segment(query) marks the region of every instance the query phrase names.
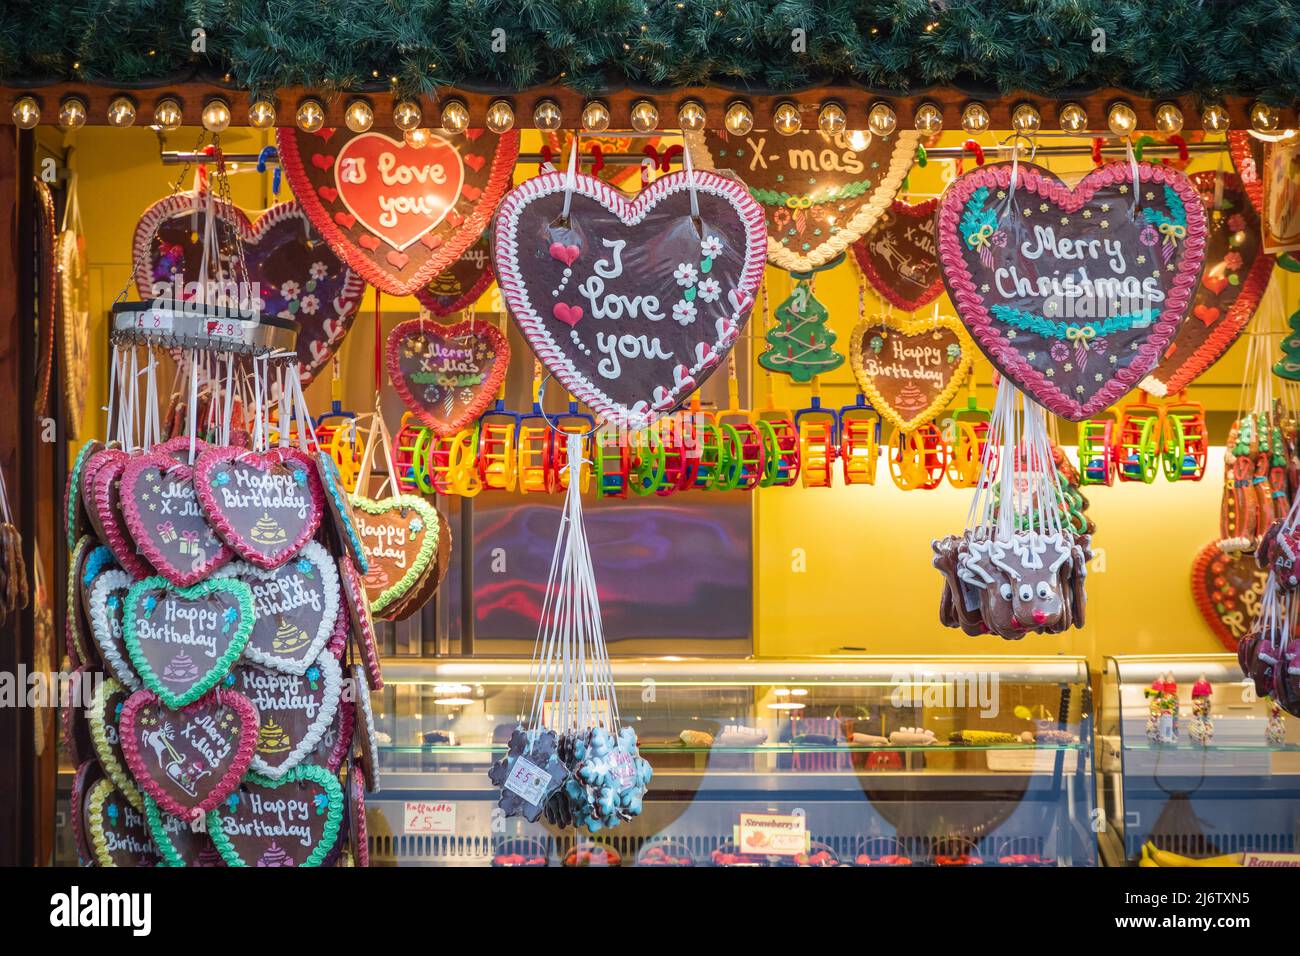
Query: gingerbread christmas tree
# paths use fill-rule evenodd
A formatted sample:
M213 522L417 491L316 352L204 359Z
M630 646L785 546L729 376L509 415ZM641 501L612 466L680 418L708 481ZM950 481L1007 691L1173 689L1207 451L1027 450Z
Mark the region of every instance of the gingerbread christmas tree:
M800 279L796 284L790 296L776 308L774 325L766 332L768 349L759 356L759 363L770 371L786 374L799 382L808 382L816 375L830 371L843 364L844 356L834 350L835 334L828 326L829 315L826 309L813 295L810 280Z
M1274 375L1293 381L1300 381L1300 310L1291 315L1288 321L1291 332L1283 337L1281 345L1284 356L1273 366Z

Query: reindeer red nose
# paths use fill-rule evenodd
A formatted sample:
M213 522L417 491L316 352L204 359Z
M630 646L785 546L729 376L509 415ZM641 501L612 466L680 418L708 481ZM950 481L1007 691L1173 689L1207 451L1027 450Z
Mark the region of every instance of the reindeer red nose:
M1040 609L1036 609L1032 611L1032 616L1035 623L1041 625L1046 621L1047 617L1046 612Z

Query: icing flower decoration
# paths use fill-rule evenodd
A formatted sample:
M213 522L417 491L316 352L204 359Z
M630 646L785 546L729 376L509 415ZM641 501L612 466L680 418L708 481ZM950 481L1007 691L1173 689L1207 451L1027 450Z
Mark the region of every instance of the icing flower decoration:
M300 485L305 485L307 481L307 475L305 470L301 468L296 468L293 472L293 477L295 482Z
M154 595L150 595L146 597L144 604L145 610L145 618L149 619L152 613L158 605L158 598Z
M313 690L317 689L320 676L319 667L313 666L306 671L305 676Z
M678 285L682 287L689 287L695 284L698 273L694 266L687 263L680 263L674 271L673 276Z
M1231 251L1224 256L1223 263L1227 269L1235 271L1241 268L1243 261L1242 257L1239 252Z
M1246 223L1243 215L1238 213L1229 217L1227 223L1229 229L1235 232L1246 229Z
M884 341L882 336L876 335L871 338L869 345L872 351L878 354L883 350Z
M959 360L961 356L961 349L960 345L956 343L952 343L947 346L946 353L947 359L950 364Z
M678 301L673 306L673 317L681 326L687 326L694 323L696 316L696 310L694 304L688 301Z
M408 526L411 534L414 536L419 534L424 529L424 524L421 518L417 516L412 518Z
M709 235L701 241L701 257L709 259L715 258L722 253L723 245L721 239L713 235Z
M217 486L223 486L229 484L230 480L229 472L220 472L213 478L213 484Z
M329 272L328 268L324 262L317 261L312 264L309 270L312 279L319 281L328 277Z
M316 314L319 308L319 299L314 295L309 294L303 297L300 304L300 310L307 315L312 315Z
M1051 357L1054 361L1061 362L1069 357L1069 348L1064 342L1058 341L1053 343L1049 350Z
M235 608L231 607L224 610L222 619L223 621L222 634L227 633L238 617L238 613Z
M285 299L291 301L297 298L299 294L300 288L299 284L293 280L287 280L280 286L280 292Z
M106 808L106 814L108 817L111 825L116 826L120 813L120 811L116 802L110 802Z
M228 687L234 687L236 680L234 673L227 673L222 682L223 686Z
M700 282L697 288L698 295L703 302L714 302L719 298L721 291L720 283L716 279L709 278Z
M1147 225L1140 231L1139 240L1143 245L1150 246L1156 245L1159 241L1159 235L1152 226Z
M232 792L225 802L229 812L233 812L237 809L239 802L239 797L238 792Z
M296 563L296 570L301 574L309 578L313 576L314 567L311 561L305 558L300 557Z
M329 797L325 794L321 793L316 795L313 799L313 804L318 815L324 814L329 809Z

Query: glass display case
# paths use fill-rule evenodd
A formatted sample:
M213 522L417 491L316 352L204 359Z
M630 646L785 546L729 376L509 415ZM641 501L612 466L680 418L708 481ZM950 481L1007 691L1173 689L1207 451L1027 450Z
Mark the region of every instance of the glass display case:
M1300 812L1300 738L1294 720L1282 718L1266 700L1259 699L1232 654L1210 655L1118 656L1105 658L1097 741L1098 803L1105 816L1100 848L1107 864L1136 863L1145 842L1184 856L1203 857L1246 851L1294 853ZM1209 733L1200 721L1209 718ZM1202 714L1194 712L1199 697Z
M521 660L386 660L384 689L372 696L380 745L381 790L367 802L372 865L1094 865L1097 853L1093 819L1091 696L1086 660L1064 657L833 658L788 660L645 658L616 660L613 665L622 721L635 727L655 774L640 817L594 837L503 816L487 773L531 700L530 664Z

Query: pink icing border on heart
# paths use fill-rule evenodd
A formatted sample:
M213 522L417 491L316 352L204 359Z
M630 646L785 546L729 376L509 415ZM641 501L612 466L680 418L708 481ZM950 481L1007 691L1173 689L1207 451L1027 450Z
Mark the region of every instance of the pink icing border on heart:
M192 807L186 807L167 794L150 776L146 760L136 745L135 725L138 709L152 703L162 710L167 710L158 696L151 690L141 690L131 695L123 705L119 723L122 750L136 783L163 809L183 820L190 821L197 815L213 809L236 788L253 759L256 743L258 719L256 708L246 696L232 689L215 688L178 712L182 715L214 703L234 709L240 718L239 744L231 765L204 799Z
M120 478L133 456L123 451L114 449L100 454L109 455L95 473L93 492L94 507L98 521L102 528L104 542L112 552L119 565L136 579L152 575L152 568L136 550L137 543L132 540L121 507L121 495L119 495L116 509L112 498L112 483Z
M344 556L340 561L340 577L352 626L354 640L361 654L369 687L375 691L383 688L382 672L378 654L373 620L363 580L350 556Z
M501 292L513 317L540 360L573 396L587 405L599 419L633 428L645 428L668 412L693 391L693 379L669 389L660 384L672 404L665 406L655 400L655 389L631 409L614 400L574 367L563 346L554 339L540 314L534 309L520 273L518 220L529 203L566 190L569 179L565 173L553 172L539 175L516 186L501 202L493 231L493 259ZM719 359L735 344L762 282L767 258L767 230L763 208L740 181L697 169L691 174L696 191L719 196L731 204L746 235L745 260L730 300L735 309L735 293L741 293L746 304L727 323L734 332L728 342L720 338L691 345L689 353L702 344L715 351ZM661 200L689 187L688 174L683 171L662 176L631 200L603 180L584 174L575 175L573 193L594 200L626 226L642 220Z
M1057 415L1078 422L1113 404L1158 366L1166 348L1190 310L1205 257L1205 213L1198 193L1185 175L1167 166L1137 163L1139 180L1171 186L1183 201L1187 215L1187 235L1179 252L1178 268L1157 321L1129 367L1120 370L1083 404L1069 397L1041 372L1034 369L996 327L965 261L958 228L965 202L977 188L1005 189L1011 180L1012 164L1004 163L978 168L956 179L941 200L936 229L942 275L963 323L993 364L1007 373L1017 386ZM1073 189L1045 168L1020 163L1017 174L1017 189L1041 196L1065 212L1079 210L1101 187L1133 181L1128 163L1109 163L1088 173Z
M421 423L425 424L442 438L455 434L478 418L492 405L509 366L510 350L508 339L496 326L488 322L472 318L448 325L416 318L400 323L391 330L387 339L385 353L389 379L403 401ZM460 335L479 335L491 341L496 353L490 373L478 387L479 391L474 402L467 406L461 414L450 420L439 419L431 415L425 404L416 398L401 370L400 357L402 342L409 336L423 334L430 331L444 341Z
M182 481L193 478L193 467L177 462L175 458L163 451L152 451L132 458L124 468L121 480L122 493L120 497L121 510L127 527L140 551L157 572L179 587L187 587L200 581L235 557L235 552L223 540L215 554L200 567L187 572L170 564L158 547L147 527L135 494L134 484L150 466L154 466L164 473L177 475Z
M239 556L265 570L276 568L298 552L314 535L320 524L324 506L324 493L314 460L298 449L278 448L259 454L236 446L214 446L197 459L193 478L199 503L211 525ZM219 464L237 461L263 471L277 464L286 464L290 461L298 462L307 475L307 490L310 503L311 514L303 529L295 539L269 555L265 555L242 540L233 525L219 508L211 483L212 473Z
M353 763L349 770L349 789L350 835L354 849L354 865L358 867L368 867L369 863L367 826L365 808L365 788L363 775Z

